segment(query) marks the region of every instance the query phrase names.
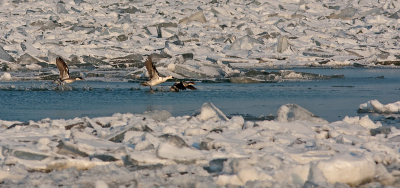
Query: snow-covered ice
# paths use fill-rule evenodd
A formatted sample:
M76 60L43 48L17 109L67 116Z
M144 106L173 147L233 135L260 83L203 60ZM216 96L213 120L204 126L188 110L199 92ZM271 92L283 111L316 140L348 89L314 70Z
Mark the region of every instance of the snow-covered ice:
M282 187L297 187L308 186L335 187L339 184L343 187L365 185L400 186L400 167L398 137L400 131L394 128L384 134L371 134L371 129L380 128L382 124L372 122L368 116L360 117L346 117L341 121L329 122L294 104L283 105L277 112L277 119L251 122L245 120L240 116L226 117L213 103L206 103L193 115L173 117L162 111L140 114L115 114L109 117L62 119L44 119L40 121L20 122L1 121L1 128L0 132L2 152L0 157L2 186L50 186L133 187L182 186L215 187L232 185L251 187L267 186ZM166 118L157 118L156 113Z
M400 101L394 102L395 103L390 103L385 105L376 100L371 100L366 103L360 104L359 108L359 112L371 112L383 114L396 114L400 113Z
M16 79L36 79L47 80L52 76L56 76L55 57L60 55L70 67L72 72L76 69L84 69L84 76L97 75L102 78L121 77L114 72L120 72L127 79L133 79L130 74L142 70L144 65L144 58L136 56L152 55L157 67L168 69L169 73L181 78L210 78L231 77L235 80L242 79L244 72L240 68L281 67L338 67L342 66L369 67L389 66L396 67L400 64L398 59L399 15L397 1L345 1L341 2L321 1L316 2L296 1L253 1L246 3L238 1L195 1L191 2L171 1L136 1L122 0L117 3L113 3L107 0L90 0L86 1L74 0L61 1L41 0L24 1L20 0L3 0L1 6L0 43L0 67L2 71L11 71ZM34 76L24 75L26 71L34 71L40 73ZM223 62L225 66L221 66L218 62ZM103 71L101 75L97 71Z
M117 2L106 0L1 0L0 5L0 81L37 80L55 80L59 74L54 60L59 56L65 59L73 76L82 76L89 81L112 81L143 80L148 74L144 66L144 57L151 55L161 75L171 75L179 79L218 80L235 83L262 83L292 80L315 80L343 78L343 75L322 75L280 69L295 67L309 67L338 68L342 67L397 68L400 64L399 48L400 30L400 3L394 0L384 1L369 0L351 1L306 1L302 0L284 1L263 0L245 1L208 0L204 1L143 1L121 0ZM366 187L400 187L400 131L392 127L384 127L381 122L372 121L369 115L351 117L345 116L341 121L329 122L297 104L282 104L276 114L277 119L261 121L247 121L241 116L227 116L211 103L206 103L194 114L173 117L169 111L153 111L140 114L122 113L101 117L78 117L71 119L47 119L25 122L0 120L0 187L196 187L227 187L234 186L257 187L340 187L361 186ZM373 99L359 106L359 113L399 114L400 102L385 104ZM259 69L268 67L277 70L268 72ZM10 86L10 92L18 90L15 86Z

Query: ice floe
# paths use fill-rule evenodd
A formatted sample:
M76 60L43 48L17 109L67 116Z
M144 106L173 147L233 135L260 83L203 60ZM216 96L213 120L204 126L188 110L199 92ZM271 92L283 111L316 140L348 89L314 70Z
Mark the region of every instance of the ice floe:
M213 103L206 103L193 115L173 117L164 111L149 112L142 114L115 114L109 117L62 119L45 119L36 122L32 121L25 123L20 122L2 121L0 133L2 147L0 177L4 186L28 185L67 186L139 186L143 187L166 186L181 186L196 185L201 187L236 186L256 187L260 186L297 187L320 187L379 186L399 186L400 178L400 169L398 138L400 133L397 129L388 127L389 131L385 131L381 124L372 122L368 116L360 117L345 117L342 121L328 122L296 104L283 105L278 111L276 120L246 121L240 116L226 117Z
M395 103L390 103L385 105L381 103L377 100L371 100L366 103L360 104L358 111L359 112L361 113L366 112L370 112L384 114L398 114L400 111L400 101L394 102Z
M243 4L233 1L212 1L208 2L196 1L183 5L181 1L169 2L135 2L124 0L118 3L113 3L106 0L90 0L84 1L72 0L56 2L36 0L31 1L5 0L0 8L2 17L0 31L2 38L0 49L0 67L2 71L16 71L16 80L23 75L25 70L41 72L48 76L56 70L54 58L60 55L72 69L85 69L85 76L96 74L101 70L106 77L118 77L114 72L139 71L144 64L142 56L158 55L155 61L173 61L180 57L184 57L171 72L186 78L214 78L236 76L241 73L241 68L290 67L327 67L350 66L360 67L373 66L386 66L395 67L399 65L397 41L398 37L399 18L396 1L380 2L360 1L356 3L349 1L341 2L321 1L312 3L304 1L255 1ZM160 68L170 68L169 64L159 64ZM48 77L40 76L30 79L45 79ZM226 68L216 62L224 62Z

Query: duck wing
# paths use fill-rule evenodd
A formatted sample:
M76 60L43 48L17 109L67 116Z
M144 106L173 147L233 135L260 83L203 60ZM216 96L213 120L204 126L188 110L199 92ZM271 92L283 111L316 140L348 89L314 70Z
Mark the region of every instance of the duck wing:
M159 74L157 70L156 69L156 68L153 63L150 56L149 56L145 62L145 65L149 75L150 79L150 80L154 78L154 77L158 78L159 76Z
M58 69L60 73L60 78L61 80L68 79L69 77L69 71L68 67L65 62L62 58L58 57L56 60L56 64Z
M187 88L191 90L197 90L197 88L193 87L195 86L189 85L185 88Z
M180 90L186 90L186 88L182 82L177 82L171 87L175 87L179 89Z

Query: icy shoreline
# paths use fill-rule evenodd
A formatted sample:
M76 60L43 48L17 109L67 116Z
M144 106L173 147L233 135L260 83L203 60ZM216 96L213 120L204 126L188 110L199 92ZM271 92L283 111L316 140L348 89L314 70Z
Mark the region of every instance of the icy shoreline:
M26 123L7 121L1 121L0 138L2 147L0 177L4 186L22 185L27 186L97 186L114 187L123 186L128 187L181 186L216 187L230 184L240 186L257 187L261 186L298 187L320 186L325 187L345 187L362 185L369 186L400 186L399 137L400 131L371 121L368 116L358 117L346 117L341 121L329 122L294 104L283 105L278 111L276 120L246 121L240 116L234 116L229 119L211 103L206 103L192 116L184 116L172 117L168 111L159 111L141 114L115 114L109 117L62 119L44 119L40 121Z

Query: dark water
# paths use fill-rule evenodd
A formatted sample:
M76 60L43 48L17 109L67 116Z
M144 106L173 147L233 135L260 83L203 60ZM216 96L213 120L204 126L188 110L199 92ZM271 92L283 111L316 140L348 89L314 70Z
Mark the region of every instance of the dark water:
M206 102L211 102L218 108L227 115L234 114L248 114L256 116L275 114L280 106L289 103L294 103L299 105L330 122L340 120L346 116L357 116L357 110L360 104L375 99L384 104L400 101L400 69L359 69L348 68L344 69L294 69L295 71L321 74L326 75L343 74L345 79L336 79L271 83L247 84L219 83L197 83L197 91L185 91L177 93L164 91L149 92L149 88L141 87L138 91L139 83L117 82L77 82L70 84L76 89L68 91L41 90L40 88L50 88L50 82L1 82L0 99L0 119L24 121L32 120L36 121L44 118L59 119L68 119L86 116L90 117L107 116L117 113L141 113L154 110L167 110L174 116L191 115ZM162 85L153 87L167 91L172 83L163 83ZM16 88L8 89L3 89L11 86Z

